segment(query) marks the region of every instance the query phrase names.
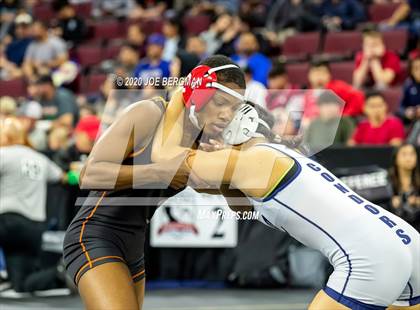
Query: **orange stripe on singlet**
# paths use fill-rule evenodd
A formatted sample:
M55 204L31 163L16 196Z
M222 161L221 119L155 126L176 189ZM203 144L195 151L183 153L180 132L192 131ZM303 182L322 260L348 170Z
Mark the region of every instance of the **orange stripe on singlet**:
M132 280L133 279L145 273L145 272L144 268L143 270L136 274L132 276Z
M119 256L104 256L95 259L90 262L93 263L94 263L101 260L109 258L116 258L122 261L123 262L125 262L123 258ZM89 266L89 262L87 262L80 268L75 277L75 281L76 283L78 282L80 273L87 267Z
M89 255L88 251L87 251L82 239L86 224L96 211L102 200L106 194L106 191L104 191L102 195L98 201L94 208L88 216L87 216L82 224L82 226L79 237L79 242L86 257L88 261L90 268L92 268L92 262Z

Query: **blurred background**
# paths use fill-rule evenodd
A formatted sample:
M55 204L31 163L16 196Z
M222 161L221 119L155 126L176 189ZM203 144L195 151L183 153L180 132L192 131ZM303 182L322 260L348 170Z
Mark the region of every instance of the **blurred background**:
M26 145L45 155L65 173L65 178L48 183L46 199L35 202L46 214L39 220L41 239L34 239L33 246L17 264L13 259L14 252L0 246L0 297L24 298L18 292L43 291L66 287L62 269L60 246L61 236L80 207L75 200L88 194L78 189L78 172L89 153L97 136L110 125L123 109L136 101L164 93L167 99L174 89L160 84L144 86L132 82L117 86L116 77L128 78L184 77L203 59L210 55L221 54L231 57L246 73L248 98L272 111L276 119L275 132L280 135L301 136L313 155L359 194L401 216L419 230L420 226L420 176L418 159L420 140L420 3L416 0L261 0L200 1L118 0L1 0L0 8L0 118L15 117L24 129ZM148 289L175 288L321 288L329 274L328 264L316 253L304 248L286 235L270 229L255 221L233 221L226 233L234 234L230 242L216 245L177 243L164 242L154 247L146 245ZM0 227L1 240L14 237ZM0 193L0 220L6 211L1 206L5 193ZM25 273L10 282L10 272ZM0 165L0 177L4 177L4 166ZM188 221L180 214L176 221Z

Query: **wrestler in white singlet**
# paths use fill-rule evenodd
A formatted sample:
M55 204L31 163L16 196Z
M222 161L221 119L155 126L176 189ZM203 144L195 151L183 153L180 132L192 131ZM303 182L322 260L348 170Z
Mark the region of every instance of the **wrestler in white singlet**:
M295 164L287 180L282 181L277 188L262 201L252 200L255 210L259 212L259 220L269 226L283 230L305 245L320 251L328 258L334 269L324 290L329 296L352 309L383 309L391 304L406 306L420 304L420 234L402 219L359 196L345 185L335 176L320 164L280 144L260 144L254 147L263 147L275 149L283 156L288 156L294 160Z

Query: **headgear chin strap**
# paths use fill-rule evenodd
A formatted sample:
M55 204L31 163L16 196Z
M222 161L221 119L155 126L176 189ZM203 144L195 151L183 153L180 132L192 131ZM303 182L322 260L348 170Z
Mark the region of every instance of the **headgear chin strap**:
M263 137L265 136L257 131L259 124L263 125L265 127L269 130L271 130L269 125L259 117L257 110L252 106L248 104L243 104L236 112L234 118L224 130L222 134L225 144L234 145L242 144L252 138L259 137Z
M240 68L234 64L228 64L212 68L205 65L200 65L193 69L187 77L183 87L183 96L186 107L190 108L189 118L194 125L198 128L200 128L196 114L199 111L210 101L218 89L244 102L244 97L239 93L217 82L217 77L216 72L222 70L233 68Z

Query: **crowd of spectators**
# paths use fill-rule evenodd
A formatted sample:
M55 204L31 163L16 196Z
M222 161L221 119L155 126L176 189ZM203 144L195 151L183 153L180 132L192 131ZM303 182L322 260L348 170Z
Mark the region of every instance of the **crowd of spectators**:
M80 108L89 106L95 115L106 111L110 121L115 117L108 114L120 111L136 96L132 95L118 96L122 107L104 108L115 88L142 88L142 85L115 86L115 77L135 77L145 81L151 78L184 77L199 61L209 55L217 53L228 55L247 73L247 97L266 107L276 115L278 134L295 134L310 127L311 122L318 118L321 103L316 102L323 90L334 92L342 101L340 114L353 120L355 131L346 139L333 139L336 144L348 145L361 144L391 144L392 138L371 140L359 138L366 127L357 125L365 116L369 119L365 97L372 90L380 91L390 114L395 114L404 126L403 137L396 144L402 143L409 134L419 116L419 73L420 61L418 24L420 13L417 2L405 0L393 1L380 0L372 1L340 0L219 1L194 3L187 1L150 1L146 2L129 0L113 1L88 1L57 0L19 1L4 1L1 8L0 76L2 81L24 81L26 89L20 97L12 96L18 106L25 106L25 101L38 102L42 108L40 120L49 119L68 127L70 133L77 123ZM319 52L297 61L310 63L305 82L296 83L289 78L288 65L296 60L282 56L282 50L288 38L303 32L318 31L323 35L349 30L362 32L360 47L355 49L355 54L342 56L339 60L354 60L354 68L351 80L344 80L336 76L331 67L337 59ZM398 51L388 48L383 34L390 29L407 29L409 35L403 50ZM392 2L396 9L380 22L372 23L371 6L385 5ZM399 90L400 98L386 96L388 90ZM86 62L86 49L95 53ZM101 29L101 24L114 26Z
M271 111L277 120L274 129L278 135L303 135L305 143L315 151L329 146L389 145L398 147L391 172L394 195L391 206L396 213L406 215L418 223L420 215L409 208L420 211L418 162L416 151L407 142L419 145L420 120L420 2L416 0L240 0L223 1L58 0L8 0L0 2L0 117L14 116L19 119L27 133L27 143L50 158L64 171L77 171L89 153L98 134L107 128L125 107L162 89L163 85L117 85L116 77L141 79L145 81L152 78L183 77L207 55L223 54L232 58L246 73L247 97ZM322 52L322 43L328 35L343 32L360 32L361 39L354 52L332 55ZM287 41L292 37L315 32L320 34L320 45L316 53L285 57ZM394 50L385 39L386 32L402 30L407 38L401 50ZM336 75L332 67L336 62L353 62L353 72L347 80ZM302 63L309 65L303 81L297 81L291 74L291 66ZM395 7L388 15L380 20L373 18L373 7ZM397 97L388 95L397 92Z

